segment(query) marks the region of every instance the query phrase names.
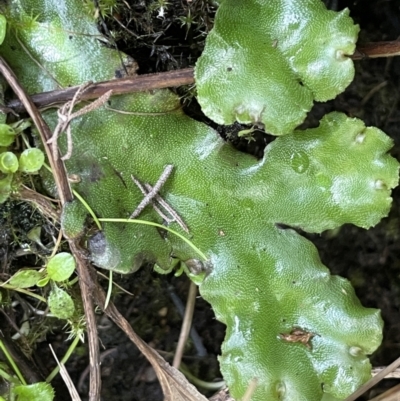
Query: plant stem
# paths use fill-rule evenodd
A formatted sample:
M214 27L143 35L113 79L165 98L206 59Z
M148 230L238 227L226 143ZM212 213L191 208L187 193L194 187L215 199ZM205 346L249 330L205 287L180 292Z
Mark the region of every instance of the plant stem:
M23 385L25 385L27 384L18 367L15 363L12 357L5 346L2 340L0 340L0 348L3 352L8 362L16 374L18 378Z
M134 219L111 218L99 218L98 220L101 222L127 223L139 224L152 226L157 227L170 232L178 237L188 244L205 262L207 260L207 256L199 249L188 239L179 233L173 230L166 226L156 223L150 221Z
M20 384L20 381L16 378L10 375L5 371L2 369L0 369L0 376L5 380L11 383L18 385Z
M30 291L16 287L12 285L8 284L1 284L0 282L0 287L10 290L16 291L27 295L37 299L41 301L42 302L47 303L47 300L43 297Z

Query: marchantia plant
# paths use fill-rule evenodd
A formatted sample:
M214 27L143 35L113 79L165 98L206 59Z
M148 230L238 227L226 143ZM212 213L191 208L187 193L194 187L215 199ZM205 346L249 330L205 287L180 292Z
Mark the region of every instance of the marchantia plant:
M393 141L381 131L340 113L330 113L322 119L318 128L293 131L303 120L314 102L333 98L351 82L354 73L352 61L345 56L354 51L358 30L346 11L339 13L327 11L320 0L223 0L219 9L203 55L197 63L196 76L199 99L205 113L219 124L229 124L235 121L263 124L267 132L281 136L268 145L261 161L239 152L223 141L213 129L188 117L181 111L178 97L168 90L111 97L108 106L72 121L73 154L66 164L69 174L80 179L73 185L100 218L128 218L144 197L130 177L154 186L167 165L173 166L172 173L159 193L183 219L189 230L189 238L208 258L204 261L182 240L170 234L163 238L156 228L124 223L103 222L103 230L87 240L92 260L99 267L122 273L133 273L146 261L155 263L168 272L180 261L187 264L188 275L198 283L201 295L211 304L217 318L228 327L220 358L221 370L233 397L239 401L254 378L258 382L251 401L298 401L343 400L371 377L371 369L368 357L381 343L382 323L379 311L362 307L348 281L331 274L322 264L313 244L289 227L317 233L349 223L368 228L387 215L391 204L390 191L398 182L398 162L387 153ZM17 73L21 83L31 94L92 80L109 80L120 67L117 55L98 41L95 25L78 0L59 1L19 0L9 3L5 12L10 28L0 52ZM80 207L72 204L63 212L65 235L76 235L85 220ZM140 219L162 223L161 217L149 206L140 215ZM56 121L56 111L49 111L45 116L54 129ZM174 221L170 227L186 236L185 230ZM67 145L62 137L60 147L64 153ZM50 191L52 185L44 174ZM33 57L44 69L32 62Z

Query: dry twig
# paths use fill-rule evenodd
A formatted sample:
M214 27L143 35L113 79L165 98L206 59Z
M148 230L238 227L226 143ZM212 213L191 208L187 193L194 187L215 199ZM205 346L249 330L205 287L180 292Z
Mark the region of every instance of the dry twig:
M110 97L112 93L111 89L93 102L73 113L73 110L75 106L81 99L82 94L90 87L91 83L85 83L79 87L72 100L65 103L57 112L58 118L58 122L54 130L52 137L46 142L52 145L52 150L54 159L57 160L59 154L57 141L60 135L64 132L66 132L67 138L67 153L60 159L67 160L72 156L73 144L70 123L73 119L88 113L102 106Z
M164 401L207 401L207 399L197 391L195 387L189 383L182 373L169 365L155 350L150 347L137 335L124 317L123 317L111 301L104 311L116 325L120 327L148 360L154 368L164 393ZM94 290L94 295L96 302L99 306L105 304L105 292L98 286Z
M90 380L89 401L98 401L100 398L101 380L100 372L99 353L97 330L92 299L91 296L92 288L96 282L96 276L89 268L83 251L75 240L68 239L70 249L74 256L76 261L78 274L80 278L79 282L88 330L87 329L90 363ZM59 197L62 205L73 200L72 192L67 177L65 166L60 158L55 159L51 150L47 142L51 137L51 131L34 104L19 83L14 73L2 57L0 57L0 72L4 77L27 111L40 134L54 177Z
M353 401L355 400L383 379L390 373L400 366L400 357L393 362L388 366L377 374L351 395L344 400L346 401Z
M133 77L127 77L93 84L82 97L83 100L95 99L105 94L108 90L112 90L114 94L124 94L178 86L194 84L193 68L187 68L167 72L152 74L146 74ZM400 41L392 41L390 42L376 42L368 43L358 46L354 54L350 58L354 60L383 57L391 57L400 55ZM65 89L58 90L37 94L32 96L32 100L38 108L43 108L58 104L62 104L72 99L78 88L79 87L73 87ZM6 105L17 112L21 112L25 110L24 105L17 99L13 99Z
M147 183L143 184L135 177L131 175L132 180L138 187L144 196L144 198L137 207L130 217L132 219L138 217L143 210L147 205L151 204L155 210L165 222L170 223L175 221L185 232L189 233L188 227L180 216L158 193L167 180L171 173L173 168L173 165L167 165L154 187ZM162 207L169 215L168 217L158 206Z
M180 364L182 359L184 348L189 335L190 330L192 323L193 316L196 297L197 291L197 285L190 281L189 293L188 294L184 317L182 325L179 339L176 351L174 356L173 365L174 368L179 369Z
M124 94L179 86L192 84L194 83L193 70L192 68L170 71L162 73L150 74L132 77L128 77L95 83L83 93L80 100L85 100L96 99L104 95L107 91L112 90L114 95ZM59 104L63 104L72 99L79 86L64 89L41 93L31 97L35 105L40 109L50 107ZM25 106L17 99L13 99L6 105L17 112L21 112L25 110Z
M144 198L136 208L132 214L131 213L130 219L133 219L140 215L144 208L151 203L153 199L158 193L161 188L165 183L172 172L173 168L173 165L167 165L164 170L160 177L152 189L148 192ZM138 181L132 176L133 182Z

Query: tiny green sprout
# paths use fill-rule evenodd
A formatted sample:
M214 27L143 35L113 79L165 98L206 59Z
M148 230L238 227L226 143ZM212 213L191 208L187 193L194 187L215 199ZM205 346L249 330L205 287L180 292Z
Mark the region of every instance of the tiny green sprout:
M84 0L84 4L87 9L91 15L93 15L95 19L97 19L101 16L108 16L112 15L116 12L118 8L118 4L116 0L100 0L96 3L90 0Z
M6 147L10 145L14 142L15 138L16 132L10 125L4 124L0 124L0 146L4 146Z
M149 10L153 12L156 11L158 12L158 17L160 18L164 18L165 16L165 12L167 11L168 7L171 4L166 0L156 0L149 6Z
M32 122L26 119L22 119L17 121L16 122L9 125L15 132L16 136L17 135L21 133L26 129L32 126Z
M38 281L36 284L37 287L44 287L49 283L50 279L48 276L45 277L39 280Z
M181 16L178 18L181 22L181 27L187 26L186 27L186 31L185 40L191 27L191 26L197 24L197 22L195 22L194 18L191 14L191 10L189 8L188 13L186 16Z
M6 174L15 173L18 169L19 166L18 159L14 153L10 152L4 152L0 154L0 171Z
M255 130L254 126L250 127L252 128L242 130L238 132L238 137L247 139L249 141L247 142L255 141L255 140L252 134Z
M20 156L19 163L19 170L25 173L30 174L38 172L43 165L45 160L44 153L40 149L36 148L31 148L23 151Z

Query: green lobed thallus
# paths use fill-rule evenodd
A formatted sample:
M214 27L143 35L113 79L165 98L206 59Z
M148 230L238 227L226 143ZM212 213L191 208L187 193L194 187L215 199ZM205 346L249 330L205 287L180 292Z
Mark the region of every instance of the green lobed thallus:
M337 13L326 10L321 0L245 0L241 2L223 0L217 12L214 28L207 39L204 52L197 64L195 74L199 100L205 114L221 125L235 122L263 125L268 133L281 136L268 145L261 161L235 150L211 128L186 116L181 110L178 97L169 90L113 96L105 106L73 121L73 155L66 163L68 174L76 178L73 188L81 195L99 218L127 219L144 196L130 177L154 186L167 165L173 165L172 173L160 190L160 195L182 218L190 230L188 235L175 221L169 227L188 238L208 258L204 261L193 248L176 236L154 227L127 223L103 222L103 229L87 239L92 261L99 267L122 273L133 273L146 262L155 262L160 270L169 271L179 262L186 263L188 275L199 284L200 293L212 306L217 318L227 326L220 359L221 370L234 398L240 399L253 381L257 383L251 401L272 400L323 401L344 399L372 376L368 356L380 345L382 334L382 321L378 310L362 307L348 280L330 274L320 260L315 247L294 229L320 233L349 222L368 229L388 213L391 204L390 191L398 182L398 162L387 153L393 141L382 132L342 113L330 113L322 119L318 128L295 130L312 106L313 100L324 101L343 91L354 77L353 62L346 56L354 51L358 30L347 10ZM116 52L100 43L94 21L78 1L19 0L8 4L7 13L10 29L0 51L17 73L22 84L32 93L85 82L111 79L121 68ZM79 203L66 205L62 223L67 236L81 235L86 214ZM163 219L148 205L140 215L140 219L162 224ZM45 118L53 128L57 119L55 111L48 111ZM49 191L55 191L51 178L43 172L43 179ZM66 149L65 138L60 138L61 151ZM32 56L43 68L32 62Z

